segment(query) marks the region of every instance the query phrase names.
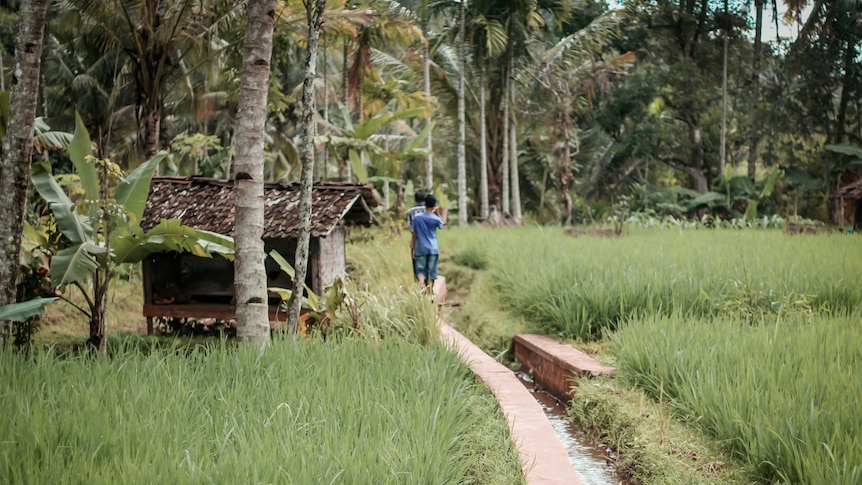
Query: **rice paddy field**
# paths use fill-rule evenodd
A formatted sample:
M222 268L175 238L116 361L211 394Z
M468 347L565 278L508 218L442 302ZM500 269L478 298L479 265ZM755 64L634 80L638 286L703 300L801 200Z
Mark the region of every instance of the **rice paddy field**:
M541 332L583 342L609 343L620 378L670 406L680 419L709 434L734 456L751 467L754 479L762 483L862 484L862 242L861 237L843 234L789 235L777 230L699 229L627 229L621 237L570 236L560 228L459 228L441 235L443 274L448 270L461 278L465 265L480 268L474 275L504 308L523 319L519 331Z
M520 466L504 420L492 396L480 386L456 355L439 345L421 346L393 337L379 342L365 339L278 341L263 353L238 349L223 340L200 346L173 346L142 352L132 344L121 344L110 356L61 356L45 350L28 358L9 352L0 352L0 401L5 406L0 426L0 483L393 483L521 483Z

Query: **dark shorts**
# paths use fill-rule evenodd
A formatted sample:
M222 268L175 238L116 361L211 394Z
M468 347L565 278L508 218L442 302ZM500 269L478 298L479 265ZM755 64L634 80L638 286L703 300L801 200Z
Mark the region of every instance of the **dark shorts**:
M422 274L427 279L432 280L436 280L438 276L438 261L439 255L433 254L426 255L418 256L413 260L414 268L414 272L417 276Z

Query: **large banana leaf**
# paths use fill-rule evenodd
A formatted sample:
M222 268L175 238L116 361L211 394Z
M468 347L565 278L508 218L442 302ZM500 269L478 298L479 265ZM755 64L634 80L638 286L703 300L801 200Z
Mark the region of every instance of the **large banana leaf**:
M274 249L268 254L279 266L281 270L285 273L293 280L295 279L295 271L292 265L279 253ZM320 311L320 298L308 286L303 284L305 291L308 296L303 300L309 308L315 311ZM278 294L282 300L287 301L291 296L293 290L275 287L269 287L268 291Z
M8 321L23 322L33 316L46 314L44 306L58 299L56 296L49 298L36 298L23 302L10 304L0 307L0 321Z
M49 165L43 163L33 163L31 179L34 186L42 197L46 201L53 212L59 228L63 235L76 245L92 239L92 227L87 220L75 212L73 203L59 186L51 174Z
M199 231L191 227L182 225L180 219L163 219L147 233L135 233L128 231L121 233L112 241L111 249L117 264L138 262L153 252L167 251L188 252L201 257L211 257L212 253L220 254L231 260L233 253L233 240L229 237L206 231Z
M362 162L360 154L356 151L352 149L348 151L352 170L357 180L361 183L367 183L368 177L367 170Z
M153 173L160 163L168 154L165 152L160 152L152 158L141 165L125 177L123 181L118 185L115 194L115 199L117 203L125 207L127 213L133 215L133 221L140 221L145 208Z
M105 248L89 241L62 249L51 259L51 268L49 272L49 276L53 285L58 286L69 283L80 282L86 281L90 274L98 268L99 264L96 258L97 255L103 255L107 252Z
M95 165L86 160L87 155L92 155L92 150L91 141L85 125L76 111L76 127L74 135L68 149L70 158L75 167L80 179L81 184L85 191L86 198L90 200L100 200L99 179L97 174Z
M714 192L705 192L707 193L699 194L691 200L685 203L685 207L687 211L692 211L703 205L710 206L713 202L718 201L722 201L726 198L724 195Z

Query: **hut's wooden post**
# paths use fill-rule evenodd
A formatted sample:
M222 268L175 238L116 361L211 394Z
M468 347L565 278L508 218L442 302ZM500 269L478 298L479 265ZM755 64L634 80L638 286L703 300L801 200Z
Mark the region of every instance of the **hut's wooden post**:
M839 229L842 233L845 229L844 222L844 200L843 196L839 198Z
M153 317L149 316L146 317L147 325L147 334L148 336L152 336L154 332L153 319Z

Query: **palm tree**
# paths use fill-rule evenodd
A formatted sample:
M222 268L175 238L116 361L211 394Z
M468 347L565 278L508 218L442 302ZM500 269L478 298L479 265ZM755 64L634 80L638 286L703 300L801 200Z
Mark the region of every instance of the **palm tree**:
M248 22L243 47L242 80L235 138L236 158L234 172L236 199L235 246L236 250L235 267L237 338L249 345L261 348L267 346L270 340L264 245L262 239L264 223L263 191L264 177L264 131L266 122L267 104L274 24L273 14L277 0L250 0L247 9Z
M22 2L20 12L16 39L14 72L18 81L13 85L10 100L7 129L3 140L2 165L0 169L0 206L4 207L0 220L3 244L0 251L0 305L14 302L23 224L27 203L27 193L30 176L30 166L33 149L33 135L40 81L43 36L49 0L31 0ZM5 338L4 330L0 338Z
M161 147L160 139L165 115L165 98L172 90L188 87L182 71L197 63L186 59L199 49L205 33L210 33L221 24L232 24L242 10L243 2L180 0L116 0L104 1L82 0L63 0L60 6L61 14L77 21L80 29L104 52L115 50L124 56L123 69L128 72L134 86L136 114L140 133L138 140L145 158L151 158Z
M458 123L459 129L457 170L458 176L458 221L460 226L466 226L468 219L466 188L466 130L465 107L466 47L466 20L467 0L460 0L459 19L459 61L458 98Z

